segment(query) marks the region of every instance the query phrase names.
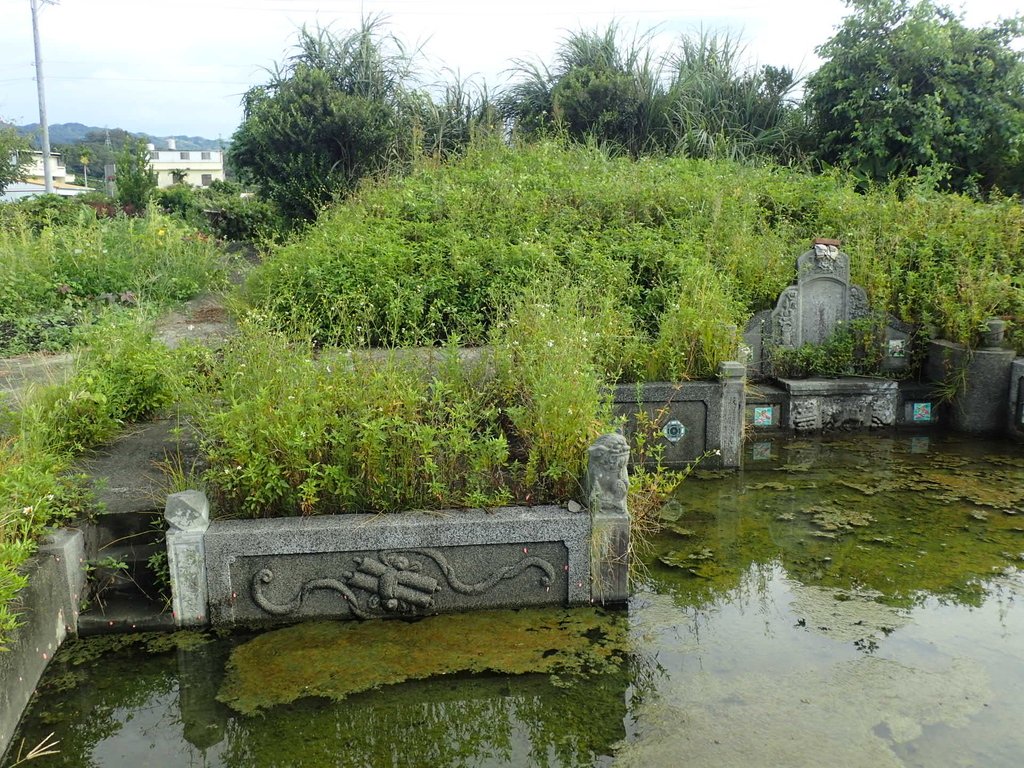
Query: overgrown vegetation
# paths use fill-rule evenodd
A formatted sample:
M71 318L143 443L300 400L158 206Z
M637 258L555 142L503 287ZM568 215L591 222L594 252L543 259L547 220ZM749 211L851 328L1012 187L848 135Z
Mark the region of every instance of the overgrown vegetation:
M153 338L147 318L154 311L223 283L224 260L209 239L173 218L155 213L142 217L98 218L92 207L52 196L0 207L0 356L79 345L74 370L65 382L36 389L16 405L0 402L0 649L17 623L14 597L26 583L20 569L48 528L84 514L93 506L84 479L69 473L73 456L110 440L127 424L146 418L176 399L169 384L170 352Z
M222 256L209 239L176 219L155 213L144 217L97 218L92 208L76 203L26 202L3 206L0 225L0 355L7 356L35 350L55 350L69 347L76 327L91 324L99 311L112 307L164 306L187 299L204 290L223 285L225 271Z
M625 38L615 23L603 30L570 32L556 51L554 65L522 60L515 62L516 80L499 99L504 113L518 135L534 138L561 133L578 141L594 141L614 152L626 152L632 156L670 154L688 157L746 159L761 157L792 158L803 136L803 124L789 95L795 84L792 72L770 66L748 68L742 63L743 47L734 37L710 33L682 37L666 54L657 55L650 34Z
M165 213L175 216L197 230L222 241L260 244L277 239L287 229L276 204L251 193L246 193L240 184L215 180L207 187L195 187L182 183L155 190L152 203Z
M71 460L83 451L109 441L124 425L147 418L174 398L167 348L151 338L150 327L115 317L98 325L91 336L84 338L77 367L67 381L32 391L18 411L4 411L0 426L0 649L18 622L12 600L26 582L18 567L27 560L48 528L87 514L94 506L85 478L70 473Z
M984 204L961 195L934 193L911 184L879 186L862 193L855 177L836 173L818 176L771 166L758 167L727 161L613 158L597 148L546 142L511 149L494 141L475 144L462 159L440 167L427 163L406 178L368 188L328 214L295 241L274 251L252 274L245 287L245 297L279 328L320 345L393 346L442 344L453 338L472 345L484 344L517 295L537 286L556 292L560 286L575 286L586 301L585 310L604 326L595 354L609 380L681 379L713 376L719 362L736 356L737 331L755 311L773 306L780 291L793 279L795 258L817 235L839 237L852 260L853 281L866 287L871 307L910 323L936 326L943 337L974 346L987 316L1024 317L1024 215L1016 199L998 199Z
M391 511L414 508L487 507L515 501L537 503L577 497L588 443L611 425L600 397L600 378L581 339L587 324L567 311L549 311L530 304L519 311L532 322L516 323L498 336L494 353L472 363L461 361L456 347L440 350L432 357L398 351L315 357L310 345L292 342L252 317L219 361L201 363L193 395L209 467L205 485L217 495L219 513L258 516L301 513Z
M813 376L826 376L830 377L877 374L885 355L884 316L876 314L856 319L837 328L829 339L819 344L807 344L794 348L779 347L773 350L771 361L772 371L775 376L786 378Z

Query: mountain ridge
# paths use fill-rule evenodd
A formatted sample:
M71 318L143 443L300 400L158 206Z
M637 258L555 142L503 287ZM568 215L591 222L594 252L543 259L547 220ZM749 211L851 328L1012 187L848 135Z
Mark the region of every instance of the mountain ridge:
M211 150L220 149L228 143L218 139L209 139L199 136L176 135L171 137L163 136L155 136L142 132L127 132L155 145L157 149L165 149L168 137L175 139L177 150ZM61 145L82 143L90 132L104 133L109 128L96 126L89 126L75 122L50 124L49 129L51 145ZM39 147L39 139L38 132L41 125L37 122L13 127L19 134L30 137L34 146Z

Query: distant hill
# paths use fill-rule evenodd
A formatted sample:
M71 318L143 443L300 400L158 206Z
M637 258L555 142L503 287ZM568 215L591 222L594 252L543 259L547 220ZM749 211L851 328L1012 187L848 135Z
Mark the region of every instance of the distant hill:
M63 123L49 125L49 134L51 145L60 145L81 143L90 132L102 133L108 129L104 127L89 126L79 123ZM176 140L177 148L183 150L213 150L221 148L222 144L226 146L228 142L196 136L177 135L172 137ZM38 133L40 123L33 123L15 127L20 134L32 137L33 145L38 148L40 144ZM154 136L139 132L129 132L152 143L159 149L166 148L166 136Z

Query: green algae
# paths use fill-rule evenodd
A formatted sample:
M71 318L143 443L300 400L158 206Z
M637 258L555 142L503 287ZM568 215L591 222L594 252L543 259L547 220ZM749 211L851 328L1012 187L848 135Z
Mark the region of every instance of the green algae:
M830 504L814 505L801 511L805 514L810 515L813 521L822 531L831 532L851 531L856 527L867 526L876 521L871 515L858 508L843 508Z
M486 611L425 618L419 621L309 622L262 634L233 651L218 699L240 713L249 714L311 695L339 701L352 694L384 686L446 674L490 672L512 674L543 673L564 676L584 676L612 671L621 665L629 650L627 624L624 617L597 609Z
M158 654L178 650L192 650L211 641L210 636L205 632L181 630L171 633L149 632L114 634L72 639L64 643L55 656L55 660L77 666L91 662L108 654L134 646L142 648L145 652Z
M971 605L979 599L979 582L1022 560L1022 539L1016 510L1024 508L1024 465L1015 446L993 456L972 455L975 445L942 445L942 452L915 454L905 451L906 443L870 437L780 445L779 465L743 471L732 478L686 482L677 495L684 511L655 542L652 551L652 577L676 590L680 600L715 601L717 595L735 588L741 574L754 563L780 561L795 579L838 589L868 589L877 593L881 602L910 606L930 594ZM691 555L705 548L715 552L714 569L695 562ZM766 478L781 471L788 476L783 480ZM680 528L687 532L684 540L672 532Z

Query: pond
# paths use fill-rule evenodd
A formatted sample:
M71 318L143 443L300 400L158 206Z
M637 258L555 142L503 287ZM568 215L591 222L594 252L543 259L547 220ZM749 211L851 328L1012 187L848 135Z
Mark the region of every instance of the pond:
M1024 747L1024 447L951 438L866 436L840 439L750 444L743 473L695 473L663 513L665 528L646 550L627 612L594 609L497 612L393 622L309 623L257 634L222 637L205 633L113 636L68 642L51 665L16 738L31 747L53 731L59 753L31 761L31 766L498 766L685 765L690 766L1019 766Z

